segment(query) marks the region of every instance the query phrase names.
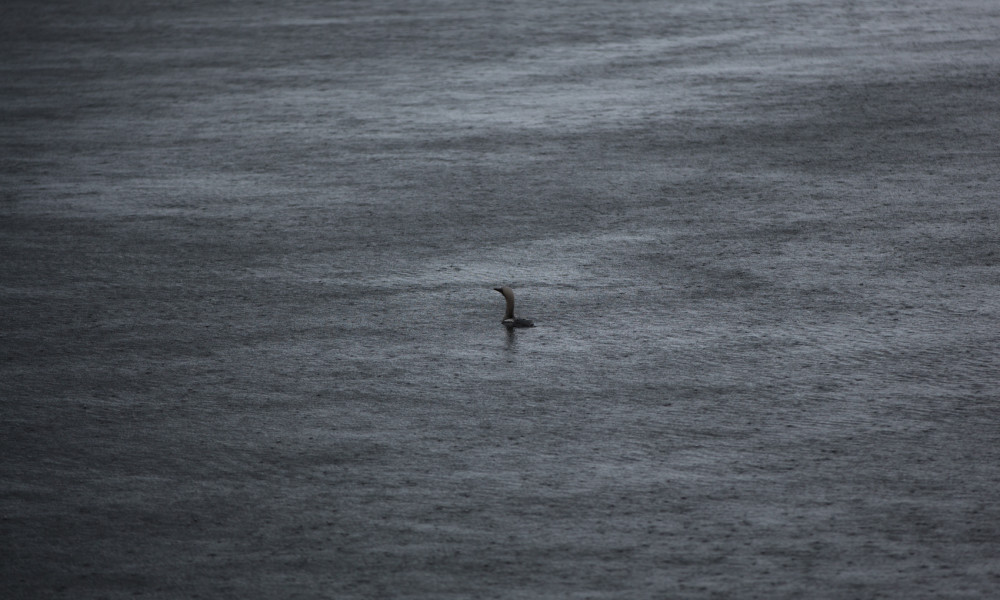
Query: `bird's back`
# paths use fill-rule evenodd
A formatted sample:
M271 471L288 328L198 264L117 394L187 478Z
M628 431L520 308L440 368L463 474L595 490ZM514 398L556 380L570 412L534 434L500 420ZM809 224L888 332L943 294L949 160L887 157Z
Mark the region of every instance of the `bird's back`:
M504 325L510 328L520 328L535 327L534 322L528 319L518 318L511 319L505 319L503 322Z

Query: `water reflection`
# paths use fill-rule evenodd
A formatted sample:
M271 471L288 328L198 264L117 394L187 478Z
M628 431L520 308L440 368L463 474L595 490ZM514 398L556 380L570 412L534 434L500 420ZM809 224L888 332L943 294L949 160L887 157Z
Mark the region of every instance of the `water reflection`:
M505 349L510 352L516 352L516 329L513 327L509 327L505 326L506 332L506 344Z

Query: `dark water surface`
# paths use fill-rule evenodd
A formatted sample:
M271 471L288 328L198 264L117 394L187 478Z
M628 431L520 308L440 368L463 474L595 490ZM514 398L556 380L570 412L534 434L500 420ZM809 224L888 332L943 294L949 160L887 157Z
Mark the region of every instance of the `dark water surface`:
M861 2L221 2L194 3L12 2L0 10L0 407L0 596L12 598L573 598L990 598L1000 584L1000 424L997 389L1000 384L1000 7L985 0ZM533 329L505 331L498 285L512 285Z

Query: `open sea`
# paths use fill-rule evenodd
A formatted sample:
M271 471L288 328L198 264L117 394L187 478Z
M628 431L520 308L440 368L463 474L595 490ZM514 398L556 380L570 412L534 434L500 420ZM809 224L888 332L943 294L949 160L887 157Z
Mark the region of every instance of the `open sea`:
M0 594L7 598L991 598L1000 584L1000 396L1000 6L990 1L477 1L28 2L13 0L0 10ZM518 313L538 326L508 331L500 285L515 289Z

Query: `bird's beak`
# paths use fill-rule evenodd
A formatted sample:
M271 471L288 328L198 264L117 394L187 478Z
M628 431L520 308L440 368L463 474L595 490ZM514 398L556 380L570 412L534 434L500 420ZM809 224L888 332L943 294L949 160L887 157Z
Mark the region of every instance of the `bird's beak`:
M502 293L501 288L493 288L495 291L500 292Z

